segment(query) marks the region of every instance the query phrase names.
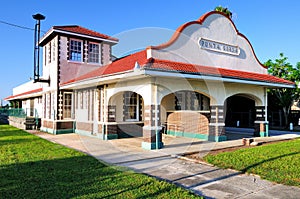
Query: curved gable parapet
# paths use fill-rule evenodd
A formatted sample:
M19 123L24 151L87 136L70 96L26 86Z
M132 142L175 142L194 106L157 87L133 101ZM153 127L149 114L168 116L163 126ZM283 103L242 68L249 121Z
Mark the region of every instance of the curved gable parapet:
M246 37L238 31L232 20L222 13L215 10L204 15L197 20L186 23L179 27L168 42L157 46L151 46L147 48L151 51L151 55L153 58L183 62L201 65L245 71L259 73L267 74L267 67L260 63L255 54L252 45Z

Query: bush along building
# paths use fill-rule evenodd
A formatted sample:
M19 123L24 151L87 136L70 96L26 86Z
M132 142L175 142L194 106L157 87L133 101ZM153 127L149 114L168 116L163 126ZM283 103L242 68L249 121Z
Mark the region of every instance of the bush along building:
M177 29L169 41L159 46L152 46L127 56L113 60L112 51L112 46L118 44L118 39L78 26L54 26L40 39L39 44L43 49L43 78L50 79L50 84L29 82L13 89L13 95L5 99L24 108L36 109L37 114L41 121L40 130L54 134L69 133L75 133L98 137L105 140L114 139L121 139L125 137L143 137L142 147L148 149L163 148L162 133L179 136L190 137L219 142L226 140L225 126L232 126L236 125L255 128L255 136L266 136L267 114L266 110L267 104L266 89L272 87L294 87L294 83L267 74L267 68L259 62L248 39L238 31L230 18L220 12L214 11L206 14L197 20L184 24ZM13 123L15 118L11 117L9 122Z

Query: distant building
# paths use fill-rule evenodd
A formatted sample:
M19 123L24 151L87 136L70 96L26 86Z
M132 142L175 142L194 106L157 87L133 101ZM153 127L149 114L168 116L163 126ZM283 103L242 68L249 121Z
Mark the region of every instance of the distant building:
M258 60L248 39L237 30L233 22L222 13L214 11L204 15L199 19L180 26L168 42L159 46L151 46L139 52L112 61L112 46L118 44L118 39L77 26L54 26L40 39L40 44L43 48L43 78L50 78L50 84L29 82L13 89L13 95L5 99L14 102L19 102L22 108L36 109L38 117L41 118L41 130L55 134L75 132L81 134L98 137L102 139L114 139L126 137L139 136L143 137L142 147L148 149L159 148L163 146L161 133L217 141L226 140L225 126L238 126L255 127L256 136L265 136L266 110L267 105L266 88L273 87L294 87L294 83L267 74L267 69ZM31 112L29 116L35 115Z

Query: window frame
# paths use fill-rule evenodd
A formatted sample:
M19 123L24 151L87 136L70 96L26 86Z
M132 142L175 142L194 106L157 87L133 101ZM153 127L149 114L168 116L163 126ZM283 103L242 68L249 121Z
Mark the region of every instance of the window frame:
M204 111L203 99L204 95L195 91L178 91L176 92L175 93L175 110L183 110L200 111Z
M140 98L138 94L134 92L132 92L128 91L124 93L124 121L127 122L137 122L139 121L140 107ZM135 108L134 112L136 117L134 118L128 118L129 109L130 107L134 107ZM134 96L136 98L136 102L135 104L131 104L131 98ZM129 102L129 104L126 103Z
M101 45L100 43L92 42L88 42L88 57L87 62L93 64L100 64L101 62ZM90 45L97 45L98 47L98 52L94 53L95 52L90 52ZM91 59L91 54L93 55L97 55L98 53L98 56L93 56ZM98 61L93 61L91 60L96 60L94 59L98 59Z
M73 93L71 92L64 92L63 95L63 119L72 119L72 115L73 103ZM70 95L70 104L66 105L66 95ZM70 111L69 114L71 115L67 115L66 117L66 107L67 105ZM70 117L67 117L68 116Z
M69 61L76 62L83 62L83 45L84 41L79 39L71 38L69 40L69 47L68 51L69 55ZM76 42L79 43L80 41L80 54L78 50L72 48L76 48L72 45L72 42ZM75 54L76 52L76 56L73 56L72 56L73 50ZM80 55L80 61L78 58L79 56L77 55ZM79 47L79 45L75 45L78 47ZM76 60L75 58L76 57Z

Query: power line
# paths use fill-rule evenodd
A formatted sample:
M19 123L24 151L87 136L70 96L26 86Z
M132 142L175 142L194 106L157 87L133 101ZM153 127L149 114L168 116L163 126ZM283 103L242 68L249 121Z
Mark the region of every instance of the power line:
M0 23L11 26L18 28L21 28L22 29L34 31L36 29L32 28L31 28L19 25L15 24L0 20ZM45 31L41 31L43 30L40 31L45 33Z

